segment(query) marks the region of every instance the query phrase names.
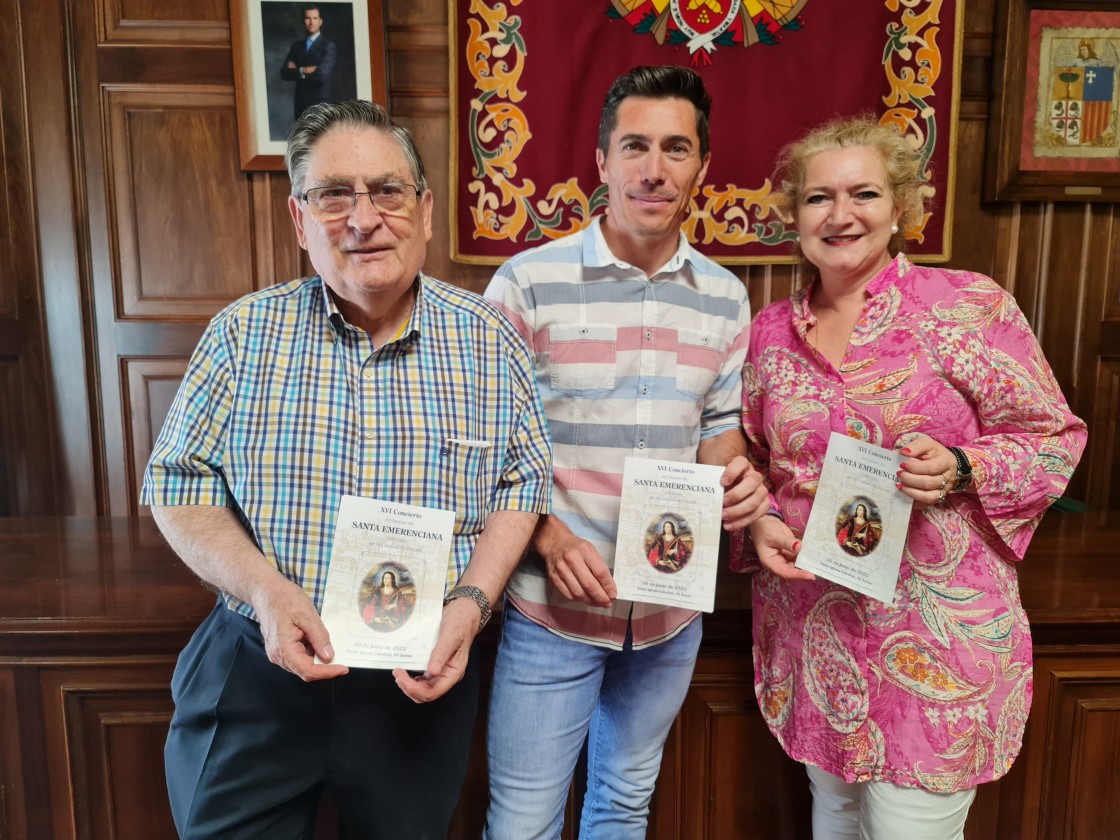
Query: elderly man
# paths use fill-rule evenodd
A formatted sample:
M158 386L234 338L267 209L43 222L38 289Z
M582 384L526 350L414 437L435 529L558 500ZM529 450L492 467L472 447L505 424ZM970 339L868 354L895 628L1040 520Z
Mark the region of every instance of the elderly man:
M553 514L540 520L529 553L511 580L492 692L488 749L492 786L486 836L492 840L551 840L559 835L567 789L583 743L587 745L587 786L579 837L643 838L665 738L687 692L702 634L697 612L617 600L612 574L624 461L627 455L724 465L724 528L737 530L767 511L767 496L759 475L748 466L740 423L740 376L748 341L749 308L743 283L689 246L680 229L693 191L703 182L709 162L708 119L711 101L698 74L680 67L639 67L615 80L602 109L596 156L601 179L609 186L608 214L585 230L521 254L500 268L485 294L499 303L529 344L556 449Z
M413 138L374 103L351 102L312 106L289 137L286 158L293 191L288 203L298 240L318 274L248 295L216 315L198 346L147 468L143 496L172 547L202 579L221 591L218 603L180 657L171 686L176 707L166 748L166 771L173 814L182 838L307 837L324 786L336 802L345 838L444 838L465 775L479 681L470 647L515 566L539 515L549 511L551 452L530 363L520 337L490 303L422 274L433 200ZM437 642L424 674L355 669L329 664L334 652L319 613L339 499L345 494L455 511L455 531L447 573L447 593Z

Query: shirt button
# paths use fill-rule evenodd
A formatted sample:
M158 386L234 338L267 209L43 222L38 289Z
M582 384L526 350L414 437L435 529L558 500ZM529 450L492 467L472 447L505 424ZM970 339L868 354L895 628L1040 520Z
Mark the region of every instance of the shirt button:
M638 450L639 449L644 449L645 445L644 440L640 440L637 445Z
M647 330L645 334L645 337L647 341L652 339L652 332L651 330Z
M365 438L368 440L372 440L375 436L373 432L371 431L365 433Z
M363 372L364 378L368 380L372 379L374 377L374 373L372 369L368 369Z
M642 391L643 395L648 394L649 390L649 386L647 385L643 385L642 387Z

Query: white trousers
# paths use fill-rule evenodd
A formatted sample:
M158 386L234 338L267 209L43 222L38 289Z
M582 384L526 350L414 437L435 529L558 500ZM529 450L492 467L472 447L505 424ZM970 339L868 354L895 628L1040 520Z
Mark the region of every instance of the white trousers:
M885 782L848 783L814 766L806 765L813 799L812 822L814 840L963 840L963 831L968 812L976 793L975 787L951 794L942 794L919 789L901 787Z

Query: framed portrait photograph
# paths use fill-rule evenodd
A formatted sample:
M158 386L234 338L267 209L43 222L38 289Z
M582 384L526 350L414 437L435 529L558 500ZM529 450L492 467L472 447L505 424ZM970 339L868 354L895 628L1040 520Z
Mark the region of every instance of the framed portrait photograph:
M383 0L336 0L320 3L303 0L229 0L241 169L246 170L284 170L284 144L300 113L312 104L360 98L387 104Z
M985 172L985 199L995 201L1119 201L1120 192L1120 2L1040 2L1036 0L1001 0L996 19L1003 25L996 35L996 58L990 107L991 117Z

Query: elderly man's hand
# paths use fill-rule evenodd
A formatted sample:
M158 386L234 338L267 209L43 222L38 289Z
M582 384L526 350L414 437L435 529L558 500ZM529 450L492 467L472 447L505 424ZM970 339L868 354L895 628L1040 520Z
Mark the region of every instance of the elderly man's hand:
M316 655L327 664L334 656L328 632L312 602L303 589L279 574L254 597L252 604L257 615L269 660L307 682L337 677L347 673L349 668L339 665L319 664L314 661Z
M444 608L437 641L429 660L428 667L422 675L413 676L403 669L394 669L393 675L398 686L409 698L418 703L432 702L442 696L463 678L467 664L471 645L478 631L481 616L479 607L470 598L458 598L449 602Z

